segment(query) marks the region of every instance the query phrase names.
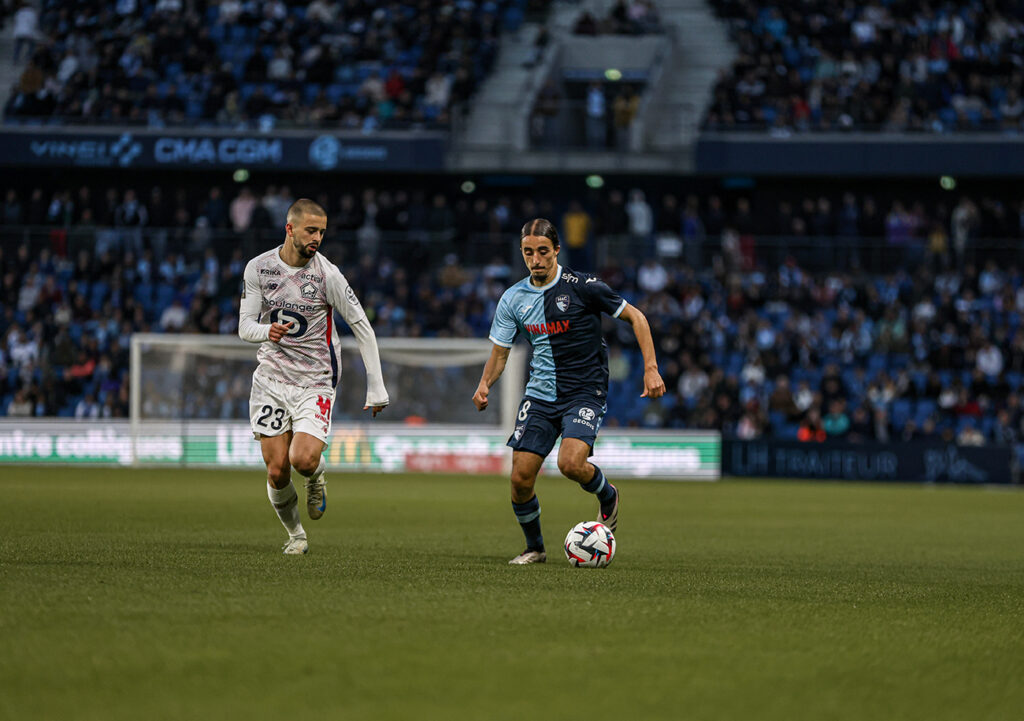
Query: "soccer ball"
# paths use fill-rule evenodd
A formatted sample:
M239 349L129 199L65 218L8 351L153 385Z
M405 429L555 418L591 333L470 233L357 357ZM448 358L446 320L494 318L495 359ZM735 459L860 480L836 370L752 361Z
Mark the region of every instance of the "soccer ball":
M585 521L577 524L571 529L565 539L564 548L567 559L572 566L599 568L607 566L613 559L616 551L616 541L610 529L602 523L595 521Z

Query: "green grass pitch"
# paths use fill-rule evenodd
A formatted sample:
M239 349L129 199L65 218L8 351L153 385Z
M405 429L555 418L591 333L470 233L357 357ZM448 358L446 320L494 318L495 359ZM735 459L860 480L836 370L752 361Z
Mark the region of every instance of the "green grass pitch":
M523 547L503 478L445 476L329 476L329 509L322 521L305 523L312 548L305 558L278 554L285 535L269 505L261 472L165 471L3 467L0 478L0 718L16 720L258 719L319 718L346 719L820 719L1024 719L1024 493L1013 490L730 481L715 484L624 481L618 556L607 570L572 569L559 548L568 528L596 513L596 502L564 479L543 478L538 484L550 561L544 566L512 568L505 563Z

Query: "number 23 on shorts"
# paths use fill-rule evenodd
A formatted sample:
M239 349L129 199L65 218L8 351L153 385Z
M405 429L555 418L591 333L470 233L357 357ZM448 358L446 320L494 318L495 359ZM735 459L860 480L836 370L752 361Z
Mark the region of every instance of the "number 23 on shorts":
M275 430L280 430L283 425L283 421L285 412L283 408L274 408L269 405L264 405L260 410L260 414L256 421L256 425Z

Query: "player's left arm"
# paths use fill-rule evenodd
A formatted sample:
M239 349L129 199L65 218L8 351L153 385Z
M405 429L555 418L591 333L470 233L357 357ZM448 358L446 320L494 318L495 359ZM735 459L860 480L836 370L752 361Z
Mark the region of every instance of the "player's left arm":
M667 390L659 372L653 340L649 324L644 314L638 309L630 304L604 282L595 276L586 276L580 292L590 308L624 320L632 326L644 359L644 390L640 397L657 398L663 396Z
M325 293L328 301L342 316L351 329L357 342L367 375L367 393L363 410L371 409L374 417L389 404L389 398L384 384L378 347L374 331L354 291L339 270L333 266L325 275Z
M659 373L653 339L648 321L642 311L627 302L618 317L631 324L644 360L644 391L640 397L659 398L665 394L666 388L663 380Z

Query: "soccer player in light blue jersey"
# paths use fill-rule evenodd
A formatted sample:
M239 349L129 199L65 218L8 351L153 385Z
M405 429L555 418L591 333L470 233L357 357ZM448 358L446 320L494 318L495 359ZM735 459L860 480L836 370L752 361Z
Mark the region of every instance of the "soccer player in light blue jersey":
M607 348L601 332L602 312L631 323L644 359L644 388L641 397L658 398L665 394L665 385L659 373L649 323L642 312L624 300L598 277L574 271L557 264L560 245L556 228L544 218L527 221L521 232L521 252L530 275L505 291L497 306L489 337L494 345L472 400L480 412L487 408L489 390L503 372L511 347L519 334L524 334L533 347L530 377L518 411L514 432L506 444L514 450L511 484L513 510L526 538L526 550L508 562L514 566L545 562L546 556L540 521L540 504L534 490L537 474L560 435L562 439L557 462L561 473L598 497L600 508L598 519L613 531L617 528L619 491L589 459L607 406L608 380Z

